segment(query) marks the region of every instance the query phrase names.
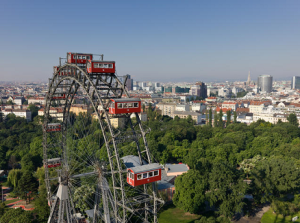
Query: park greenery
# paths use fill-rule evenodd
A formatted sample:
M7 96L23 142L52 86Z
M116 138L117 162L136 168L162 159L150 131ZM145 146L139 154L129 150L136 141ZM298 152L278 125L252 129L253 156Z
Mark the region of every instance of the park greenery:
M215 114L216 119L212 120L212 111L208 110L208 125L200 126L195 125L191 117L184 119L162 116L153 111L151 105L146 110L149 120L145 123L152 131L147 135L148 145L154 160L162 164L184 162L189 166L190 170L186 173L176 178L175 183L176 191L173 198L173 202L175 206L185 212L203 216L194 222L225 222L233 217L237 213L251 214L257 205L269 203L276 212L283 215L292 215L300 210L300 201L298 192L300 188L300 132L296 116L292 113L288 119L288 123L280 122L276 125L260 120L248 126L241 123L236 123L236 114L227 113L234 121L223 122L219 114ZM19 210L9 209L0 204L0 222L27 222L26 218L30 222L34 213L38 222L46 222L49 212L46 196L46 189L42 164L42 130L39 116L35 117L32 123L11 114L0 120L0 169L9 170L9 175L5 184L13 189L11 194L22 198L28 202L33 202L35 209L32 213ZM78 148L85 149L85 137L90 137L89 141L101 136L101 131L96 124L84 115L74 117L73 128L81 128L76 124L86 121L86 128L95 128L92 135L78 136ZM245 200L245 194L252 194L253 201ZM81 187L81 191L93 191L93 188ZM78 203L78 208L84 208L84 204ZM106 156L101 151L98 156ZM204 213L213 213L210 217ZM128 148L129 144L123 146ZM120 152L123 149L121 144Z

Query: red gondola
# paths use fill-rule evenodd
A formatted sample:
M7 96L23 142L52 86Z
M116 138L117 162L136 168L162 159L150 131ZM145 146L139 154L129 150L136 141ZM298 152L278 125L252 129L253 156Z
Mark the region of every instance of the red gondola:
M80 53L76 53L68 52L67 55L67 62L69 63L82 64L86 64L87 60L91 60L93 59L93 55L91 54Z
M57 132L61 131L61 124L59 123L51 123L47 124L46 128L46 132Z
M52 99L66 99L66 94L58 94L57 96L53 96Z
M115 61L98 61L88 60L87 63L87 72L90 73L115 73Z
M52 168L56 167L61 166L61 158L52 158L54 159L49 159L47 160L47 164L48 168ZM45 168L45 163L44 166Z
M127 183L134 187L137 186L154 182L162 180L161 179L161 166L157 163L154 163L150 164L128 168L127 179Z
M60 66L54 66L53 68L54 74L59 70Z
M64 76L71 75L71 71L69 70L62 70L57 74L60 76ZM55 74L60 68L60 66L55 66L53 68Z
M111 104L109 108L109 113L112 114L119 114L132 113L136 113L134 112L140 113L141 111L141 100L136 98L122 98L118 99L111 99Z

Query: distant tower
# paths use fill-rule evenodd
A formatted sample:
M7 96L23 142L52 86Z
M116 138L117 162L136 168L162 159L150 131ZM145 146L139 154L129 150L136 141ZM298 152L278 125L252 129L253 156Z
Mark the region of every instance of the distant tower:
M257 84L258 88L259 90L260 88L260 91L268 93L272 92L273 77L270 75L260 75L258 78Z
M300 77L298 76L293 76L291 84L291 88L294 89L300 89Z
M248 74L247 85L250 85L251 81L250 74L250 70Z

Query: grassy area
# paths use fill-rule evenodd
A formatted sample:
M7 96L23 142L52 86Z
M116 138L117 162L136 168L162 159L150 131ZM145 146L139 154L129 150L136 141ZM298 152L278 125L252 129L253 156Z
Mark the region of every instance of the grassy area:
M298 216L299 218L297 221L294 222L300 223L300 217L300 212L297 213L292 216L287 216L283 217L283 215L273 213L273 209L271 207L263 216L261 220L261 223L280 223L291 222L291 219L296 216Z
M4 201L5 205L18 201L20 199L15 199L11 200L8 200Z
M169 205L165 207L164 208L161 212L160 210L158 221L161 223L170 223L168 222L177 223L193 223L193 222L201 217L201 215L197 215L188 213L186 213L180 209L175 207L174 205Z

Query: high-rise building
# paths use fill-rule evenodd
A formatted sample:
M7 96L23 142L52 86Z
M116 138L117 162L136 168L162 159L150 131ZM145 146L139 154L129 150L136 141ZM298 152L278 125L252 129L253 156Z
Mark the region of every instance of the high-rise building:
M207 85L206 87L205 83L201 82L197 82L195 85L191 86L190 91L189 89L189 94L192 95L199 96L203 98L206 98L207 96Z
M131 76L127 74L128 77L126 83L127 90L133 90L133 79L131 79Z
M262 93L263 92L270 93L272 90L273 77L270 75L260 75L258 78L258 84L257 82L258 87Z
M292 77L291 88L294 89L300 89L300 76L294 76Z

